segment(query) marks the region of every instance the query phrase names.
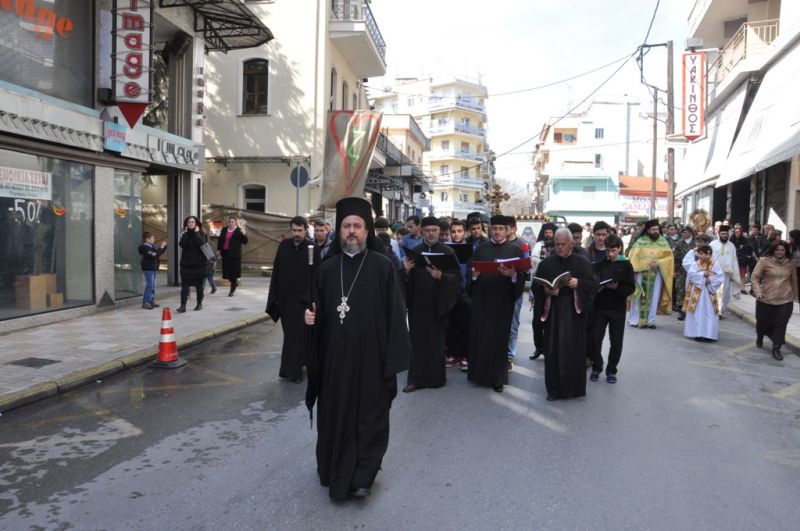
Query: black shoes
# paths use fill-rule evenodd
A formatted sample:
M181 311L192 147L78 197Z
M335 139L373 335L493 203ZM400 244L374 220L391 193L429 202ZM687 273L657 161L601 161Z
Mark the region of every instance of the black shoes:
M405 393L410 393L415 391L418 389L415 385L411 384L408 384L401 390Z
M177 308L176 312L179 313L184 313L186 312L186 308L185 304L183 304L178 308Z
M493 390L498 393L502 393L504 389L504 386L502 385L498 385L493 387Z
M684 321L686 316L686 312L680 311L677 320L680 321Z
M780 351L780 346L773 345L772 350L772 355L774 359L778 361L782 361L784 359Z
M215 287L211 289L210 294L215 294L217 292L217 288Z
M590 375L590 381L594 381L592 382L598 381L600 373L600 371L592 370L591 374Z
M197 304L194 309L194 311L197 311L202 310L202 303L197 303Z
M756 343L756 347L758 348L762 348L763 346L763 337L757 337Z
M301 375L300 377L289 380L293 383L296 384L300 384L303 382L303 378Z
M529 357L530 360L534 360L538 358L543 354L543 350L539 349L536 349L534 353L531 355Z
M607 383L612 384L618 383L617 382L617 376L613 374L607 374Z
M554 401L558 400L558 397L551 395L548 394L546 398L547 401Z
M350 491L350 496L358 498L364 498L369 496L371 492L369 488L363 487L353 487Z

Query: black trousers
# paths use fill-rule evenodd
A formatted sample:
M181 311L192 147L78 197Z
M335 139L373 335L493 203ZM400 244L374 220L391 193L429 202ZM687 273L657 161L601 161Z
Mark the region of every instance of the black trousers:
M535 303L534 305L532 326L533 330L533 337L534 347L536 351L544 351L545 340L544 339L544 330L545 324L541 320L541 311L537 309L537 305Z
M606 369L606 375L613 375L617 373L617 366L620 360L623 346L623 339L625 327L625 311L601 309L595 308L593 314L591 340L591 348L592 370L602 372L603 368L602 346L607 326L609 331L610 347Z
M766 336L770 338L775 346L780 347L785 343L785 332L793 310L793 302L789 302L779 305L772 305L757 301L756 304L756 323L757 335L760 339Z
M195 287L196 291L197 299L198 304L202 303L204 295L204 278L194 279L189 279L181 278L181 293L180 298L182 306L185 306L189 297L191 287Z

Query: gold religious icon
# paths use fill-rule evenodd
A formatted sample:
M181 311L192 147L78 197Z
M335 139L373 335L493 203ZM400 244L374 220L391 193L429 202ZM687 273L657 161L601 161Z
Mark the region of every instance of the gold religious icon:
M702 209L698 209L691 215L691 219L695 229L698 234L706 232L709 226L709 221L708 214Z
M510 194L503 192L500 184L495 183L492 187L492 192L485 195L490 204L491 203L493 207L491 211L495 214L501 214L500 204L504 201L508 201L510 198Z

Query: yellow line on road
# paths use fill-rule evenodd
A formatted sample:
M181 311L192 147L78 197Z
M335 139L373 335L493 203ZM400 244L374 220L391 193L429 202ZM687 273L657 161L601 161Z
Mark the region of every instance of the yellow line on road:
M788 408L779 408L757 403L757 402L752 401L745 395L731 395L721 397L722 400L730 403L749 407L783 414L796 415L798 411Z
M794 384L784 388L772 394L772 396L779 398L787 398L795 394L800 393L800 382L795 384Z

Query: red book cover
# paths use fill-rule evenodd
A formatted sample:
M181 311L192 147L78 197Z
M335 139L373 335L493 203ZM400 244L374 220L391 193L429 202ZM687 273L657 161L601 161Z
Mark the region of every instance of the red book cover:
M520 257L521 258L504 259L493 261L473 261L472 266L475 271L484 274L498 273L498 267L501 265L514 268L518 271L526 271L531 269L531 262L530 258Z

